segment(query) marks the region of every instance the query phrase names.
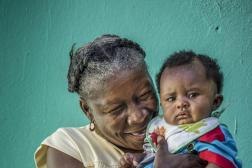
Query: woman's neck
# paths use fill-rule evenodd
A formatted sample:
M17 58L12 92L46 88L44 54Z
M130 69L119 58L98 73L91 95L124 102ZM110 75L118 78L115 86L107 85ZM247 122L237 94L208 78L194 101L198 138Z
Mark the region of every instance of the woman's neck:
M142 150L138 150L128 149L123 147L117 146L117 147L125 153L141 153L144 151Z
M118 145L111 142L109 143L111 143L119 149L125 153L142 153L143 151L143 149L141 150L127 149L129 148L122 147ZM95 133L102 137L108 141L99 130L100 129L95 129L95 131L94 129Z

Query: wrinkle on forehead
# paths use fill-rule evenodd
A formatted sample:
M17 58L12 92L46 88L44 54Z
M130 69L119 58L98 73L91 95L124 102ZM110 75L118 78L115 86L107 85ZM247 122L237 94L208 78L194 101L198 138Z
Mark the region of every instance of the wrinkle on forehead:
M141 88L139 87L144 87L144 85L149 84L147 85L152 85L152 83L149 75L145 67L138 67L131 70L123 70L119 71L116 73L114 73L105 79L101 81L97 84L97 83L92 86L97 86L92 88L92 92L90 92L90 96L87 99L94 100L98 103L104 105L109 103L113 103L114 96L116 92L118 92L122 91L124 87L128 87L128 85L131 85L132 90L138 86L140 90ZM106 101L104 97L108 98Z

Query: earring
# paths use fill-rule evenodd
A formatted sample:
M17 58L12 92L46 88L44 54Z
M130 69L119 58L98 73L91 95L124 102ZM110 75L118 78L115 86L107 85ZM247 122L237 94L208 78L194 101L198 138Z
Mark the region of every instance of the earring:
M94 120L92 120L89 125L89 127L90 131L94 131L95 129L95 127Z

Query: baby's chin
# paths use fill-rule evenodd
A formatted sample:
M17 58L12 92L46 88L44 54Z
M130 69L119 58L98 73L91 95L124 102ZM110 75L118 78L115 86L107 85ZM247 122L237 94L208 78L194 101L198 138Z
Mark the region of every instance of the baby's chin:
M187 118L182 119L178 120L176 125L190 124L197 122L198 121L192 121L194 120Z
M203 119L199 119L187 118L181 118L183 119L176 120L176 124L175 125L191 124L201 121Z

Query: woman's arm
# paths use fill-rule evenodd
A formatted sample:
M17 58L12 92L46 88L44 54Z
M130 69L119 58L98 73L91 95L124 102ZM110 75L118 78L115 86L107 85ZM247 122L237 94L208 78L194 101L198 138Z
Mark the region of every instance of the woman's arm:
M84 168L83 164L78 160L62 152L55 149L56 148L48 147L47 156L47 167L50 168L70 168L68 167L75 168Z

